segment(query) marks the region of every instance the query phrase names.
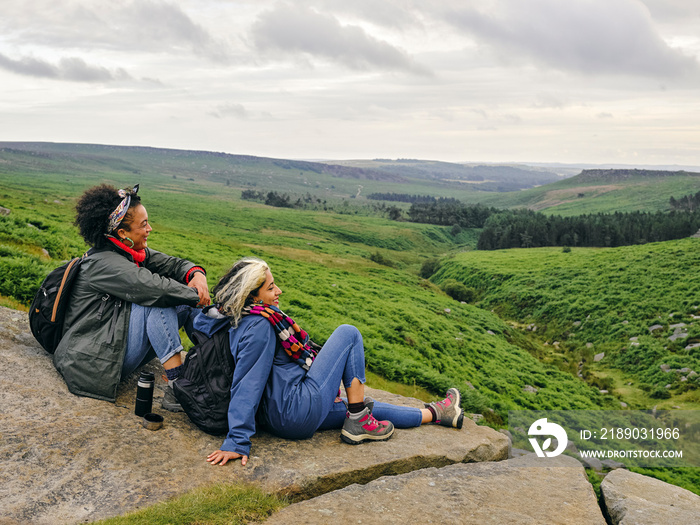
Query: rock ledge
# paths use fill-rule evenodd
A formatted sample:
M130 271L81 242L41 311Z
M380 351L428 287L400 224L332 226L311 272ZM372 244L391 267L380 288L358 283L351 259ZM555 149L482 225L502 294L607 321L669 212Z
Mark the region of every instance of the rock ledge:
M123 383L115 404L72 395L53 367L50 356L35 342L28 328L26 313L0 307L0 361L4 364L0 382L0 405L2 409L0 429L0 514L2 523L22 523L53 524L83 522L121 514L183 493L195 487L224 482L252 482L269 492L284 494L295 500L310 498L356 483L366 483L382 476L401 474L429 467L442 467L453 463L506 460L508 455L508 440L503 434L466 420L463 430L432 426L397 431L390 441L353 447L342 443L338 431L319 432L312 439L300 441L283 440L264 433L254 436L250 462L243 468L239 462L221 467L210 466L205 460L206 455L220 446L222 439L203 434L183 415L160 410L159 399L154 400L154 411L166 417L164 427L154 432L142 428L140 419L133 414L136 385L135 375ZM420 401L374 390L368 393L379 400L423 407ZM158 379L162 372L156 362L150 365ZM162 391L157 387L155 396L162 396Z

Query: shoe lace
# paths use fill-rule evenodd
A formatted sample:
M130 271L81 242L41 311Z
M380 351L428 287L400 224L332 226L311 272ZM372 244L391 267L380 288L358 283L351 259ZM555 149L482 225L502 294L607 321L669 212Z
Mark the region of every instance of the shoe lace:
M435 403L436 407L442 410L444 410L448 408L447 402L448 404L448 401L450 405L454 404L454 400L453 400L451 395L449 395L444 399Z
M384 423L378 420L370 413L369 416L369 423L376 423L378 427L383 428L386 426Z

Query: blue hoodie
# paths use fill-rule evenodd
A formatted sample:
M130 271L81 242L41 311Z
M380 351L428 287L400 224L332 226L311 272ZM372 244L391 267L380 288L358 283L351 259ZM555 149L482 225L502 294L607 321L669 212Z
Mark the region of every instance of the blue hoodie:
M306 371L291 359L284 351L269 321L260 316L252 315L242 318L238 326L229 330L229 341L235 367L231 388L231 399L228 412L229 431L220 449L250 456L251 438L256 433L256 412L260 423L271 432L286 439L302 439L311 437L326 416L320 393L312 383L305 384ZM210 337L229 322L227 318L215 319L201 313L195 318L194 328Z

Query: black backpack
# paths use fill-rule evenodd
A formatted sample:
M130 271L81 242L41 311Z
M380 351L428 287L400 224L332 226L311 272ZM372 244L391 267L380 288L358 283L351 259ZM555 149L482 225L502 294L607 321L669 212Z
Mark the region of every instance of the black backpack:
M173 390L176 398L192 422L205 432L214 435L228 434L228 411L230 399L230 392L235 365L230 349L228 330L231 326L227 324L210 338L195 330L190 337L194 345L187 353L180 376L173 384Z
M33 300L29 312L29 322L32 333L41 346L49 353L53 354L62 337L64 320L73 284L83 261L93 251L89 250L81 257L77 257L50 272L42 283Z

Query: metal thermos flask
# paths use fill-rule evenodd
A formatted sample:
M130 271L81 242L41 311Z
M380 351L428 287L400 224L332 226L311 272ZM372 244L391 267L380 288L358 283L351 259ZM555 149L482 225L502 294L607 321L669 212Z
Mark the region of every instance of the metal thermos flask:
M151 412L153 399L155 377L153 373L151 372L142 371L138 380L135 407L135 415L141 417Z

